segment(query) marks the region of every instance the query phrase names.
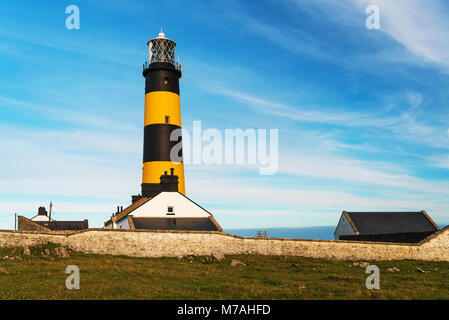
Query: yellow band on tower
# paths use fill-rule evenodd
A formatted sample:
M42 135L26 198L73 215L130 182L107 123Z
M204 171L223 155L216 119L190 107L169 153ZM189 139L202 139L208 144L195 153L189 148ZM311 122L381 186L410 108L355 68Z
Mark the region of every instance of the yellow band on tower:
M180 97L178 94L172 92L166 91L154 91L146 94L145 97L145 116L144 125L157 124L163 124L167 123L181 127L181 120Z
M174 175L177 175L179 183L178 186L178 191L185 195L184 165L180 162L160 161L152 161L143 163L143 183L160 183L160 176L163 175L166 170L169 175L170 173L170 168L174 168Z

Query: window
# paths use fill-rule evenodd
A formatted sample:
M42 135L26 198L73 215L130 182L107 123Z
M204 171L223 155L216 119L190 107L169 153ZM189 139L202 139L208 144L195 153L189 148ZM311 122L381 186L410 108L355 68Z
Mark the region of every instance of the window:
M168 206L167 211L167 215L175 215L174 211L174 207L172 206Z
M169 116L165 116L165 123L168 124L169 122L170 117Z

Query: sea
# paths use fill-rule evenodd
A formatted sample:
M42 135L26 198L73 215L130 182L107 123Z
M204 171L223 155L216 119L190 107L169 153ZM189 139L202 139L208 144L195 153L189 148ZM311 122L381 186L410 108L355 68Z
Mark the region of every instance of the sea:
M244 229L224 229L223 231L227 233L232 234L239 236L250 237L255 237L258 235L258 231L261 230L262 232L266 231L268 237L277 238L304 239L332 240L334 239L333 234L335 230L335 226L320 226L318 227L313 227L291 228L266 228L258 229L254 228Z
M277 238L302 239L332 240L334 240L333 234L337 226L318 226L318 227L284 228L262 228L260 229L256 228L240 229L227 229L223 230L224 232L240 236L249 237L255 237L258 235L258 231L266 231L268 237ZM445 223L437 223L441 230L449 224Z

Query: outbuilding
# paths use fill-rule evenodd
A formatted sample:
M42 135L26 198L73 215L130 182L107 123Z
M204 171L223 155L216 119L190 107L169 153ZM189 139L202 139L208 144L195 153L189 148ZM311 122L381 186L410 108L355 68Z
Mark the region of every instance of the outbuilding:
M30 219L19 215L17 218L18 226L18 230L35 231L47 232L52 231L68 231L83 230L88 229L88 221L87 219L80 221L56 221L49 216L45 207L39 207L38 214Z
M379 242L416 243L440 230L440 229L434 222L424 210L417 212L351 212L343 211L338 224L334 233L334 239L339 240L370 241Z

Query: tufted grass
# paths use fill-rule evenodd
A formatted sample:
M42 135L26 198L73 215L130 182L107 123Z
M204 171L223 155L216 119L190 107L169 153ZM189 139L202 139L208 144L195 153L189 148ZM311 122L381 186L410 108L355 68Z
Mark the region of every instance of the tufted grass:
M175 258L134 258L122 256L98 255L72 252L70 258L56 258L52 260L39 254L45 248L54 249L54 245L49 244L44 247L31 247L32 256L24 256L22 260L0 260L0 299L449 299L449 262L397 261L367 261L380 267L380 290L368 290L365 286L365 268L353 266L353 262L296 257L249 255L226 256L224 261L206 264L201 261L202 257L195 257L192 262L186 261L179 261ZM69 290L65 288L66 275L65 270L68 265L78 265L81 273L80 290ZM247 264L245 268L229 266L232 259L237 259ZM0 248L0 258L11 254L12 248ZM397 267L401 271L393 273L386 270L391 267ZM417 268L430 272L420 273ZM16 250L20 256L23 249Z

